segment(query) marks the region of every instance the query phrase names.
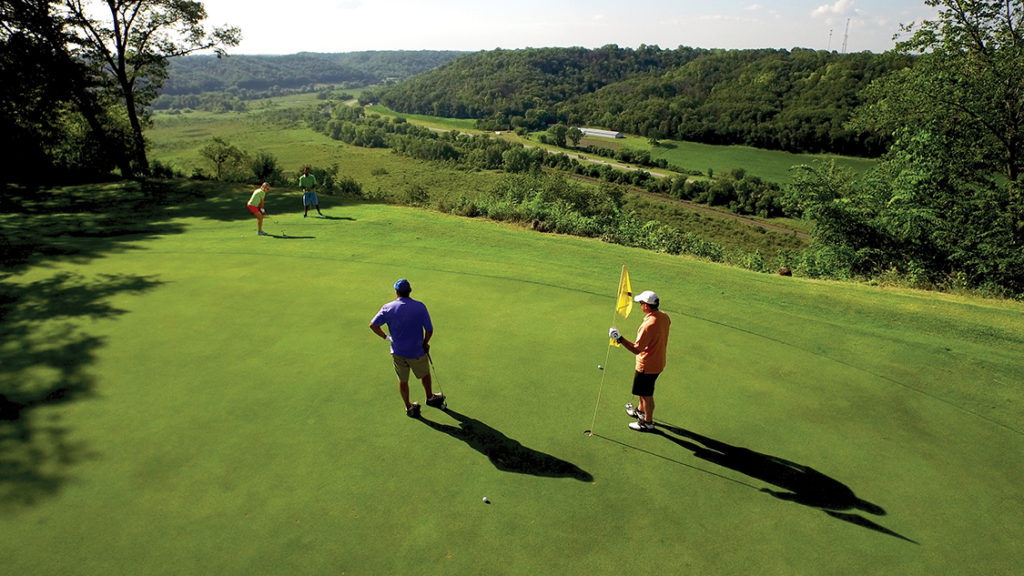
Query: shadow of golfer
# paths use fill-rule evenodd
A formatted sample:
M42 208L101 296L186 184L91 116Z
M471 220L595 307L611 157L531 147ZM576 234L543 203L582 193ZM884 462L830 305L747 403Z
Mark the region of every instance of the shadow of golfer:
M315 239L315 236L295 236L283 234L269 234L268 232L267 236L277 239L293 240L302 239Z
M697 457L770 484L780 489L761 488L760 491L780 499L819 509L832 517L911 542L916 542L884 527L854 512L858 510L879 516L887 514L883 508L859 498L848 486L810 467L741 447L733 446L660 421L656 432L672 442L689 450ZM674 436L664 432L671 432Z
M350 217L341 217L328 215L324 215L320 217L323 219L330 220L337 220L354 221L357 219Z
M524 446L519 442L508 437L499 431L479 421L448 408L443 408L444 412L459 422L459 426L443 424L420 417L420 421L437 431L445 433L460 440L487 457L496 468L502 471L546 477L570 477L581 481L592 482L594 476L573 464L550 455Z

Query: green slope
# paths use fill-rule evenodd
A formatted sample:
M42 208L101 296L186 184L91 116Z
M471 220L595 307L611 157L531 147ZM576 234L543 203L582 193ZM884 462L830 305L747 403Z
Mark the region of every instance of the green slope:
M148 208L105 215L111 204L58 205L65 192L53 192L51 202L0 215L8 247L34 239L34 251L4 267L0 386L6 406L0 425L0 551L3 574L443 574L625 573L768 574L1012 574L1024 559L1020 478L1024 473L1021 392L1024 327L1021 305L768 276L657 254L398 207L324 202L331 219L301 219L297 194L272 194L267 230L281 238L258 238L244 206L247 188L147 203ZM656 417L664 433L637 435L625 427L632 356L606 345L621 265L628 265L635 290L656 289L673 321L668 369L658 382ZM412 280L413 296L428 302L435 324L433 358L452 413L424 408L424 422L405 418L385 346L366 326L400 275ZM629 335L640 322L638 311L617 325Z

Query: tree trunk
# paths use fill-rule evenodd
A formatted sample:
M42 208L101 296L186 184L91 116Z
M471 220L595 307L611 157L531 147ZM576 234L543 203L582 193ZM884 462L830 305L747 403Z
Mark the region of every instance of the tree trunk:
M132 178L137 175L148 176L150 171L145 146L145 140L142 125L136 107L134 88L132 84L124 73L122 68L118 73L118 78L123 94L132 134L132 146L129 152L133 165L129 170L132 174L123 174L127 178Z

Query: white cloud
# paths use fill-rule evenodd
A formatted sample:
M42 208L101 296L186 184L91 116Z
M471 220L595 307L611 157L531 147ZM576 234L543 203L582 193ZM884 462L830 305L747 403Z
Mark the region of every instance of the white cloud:
M852 15L855 11L855 0L838 0L832 4L821 5L812 12L812 17L822 17L843 16Z

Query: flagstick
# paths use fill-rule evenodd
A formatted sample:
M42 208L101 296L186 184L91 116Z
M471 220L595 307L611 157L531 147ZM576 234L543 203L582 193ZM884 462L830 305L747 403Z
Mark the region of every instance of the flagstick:
M591 425L589 432L593 435L601 398L606 371L607 370L602 370L602 376L599 388L599 392ZM607 347L606 358L605 363L601 366L606 367L610 355L610 351L612 347L610 343Z
M588 430L588 436L593 434L595 429L597 415L599 410L600 402L603 391L603 387L605 376L607 372L608 360L610 356L610 351L612 346L610 338L606 353L606 359L602 365L602 376L599 387L599 392L591 426ZM622 278L626 268L624 264L616 291L616 297L618 300L618 291L622 284ZM611 323L613 327L616 325L616 316L618 311L617 307L613 310Z

